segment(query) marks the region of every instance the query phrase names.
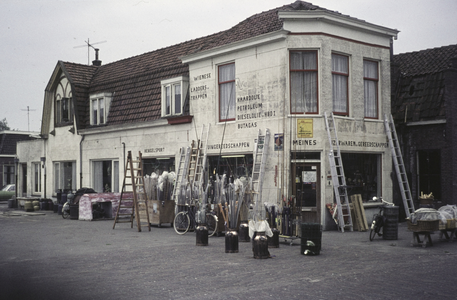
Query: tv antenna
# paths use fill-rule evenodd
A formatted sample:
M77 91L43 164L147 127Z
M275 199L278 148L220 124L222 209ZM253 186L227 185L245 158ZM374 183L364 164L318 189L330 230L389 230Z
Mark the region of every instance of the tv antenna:
M28 109L20 109L23 111L27 111L28 119L28 131L30 131L30 127L29 114L30 111L36 111L36 109L30 109L28 105L27 108Z
M90 48L93 48L95 51L96 55L96 59L98 59L98 53L99 49L94 47L93 45L99 44L107 42L108 41L104 41L96 42L91 44L88 37L87 41L85 41L86 45L75 46L74 48L78 48L85 47L87 46L88 52L88 65L90 65Z

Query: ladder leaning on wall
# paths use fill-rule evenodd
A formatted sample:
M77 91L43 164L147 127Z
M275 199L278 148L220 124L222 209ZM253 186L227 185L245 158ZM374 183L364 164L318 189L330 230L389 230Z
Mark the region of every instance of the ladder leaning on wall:
M409 218L411 213L414 213L415 209L407 176L405 167L403 161L402 155L398 140L392 115L388 115L386 114L384 119L385 129L388 138L391 151L396 174L400 189L405 211L407 219Z
M254 221L259 221L255 218L260 218L256 213L264 210L260 202L262 201L262 193L263 179L265 171L265 167L267 158L267 152L269 145L270 134L270 130L265 128L265 134L261 134L261 130L259 128L257 139L254 146L253 161L252 175L250 183L250 189L253 194L253 199L255 207L254 212Z
M329 143L329 158L332 180L337 205L338 223L339 228L343 233L346 226L351 231L353 231L353 224L350 210L350 206L345 178L344 171L336 128L333 113L330 114L330 117L327 116L327 112L324 113L325 122ZM335 141L335 150L333 146L333 141Z

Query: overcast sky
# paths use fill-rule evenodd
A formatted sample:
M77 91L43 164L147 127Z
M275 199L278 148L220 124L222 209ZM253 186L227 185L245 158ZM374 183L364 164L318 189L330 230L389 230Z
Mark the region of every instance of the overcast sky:
M59 60L85 64L94 60L94 51L85 46L87 40L100 50L100 60L105 64L228 29L252 15L291 3L295 0L105 0L0 0L0 120L6 119L11 129L23 131L40 131L44 94L44 90L56 65ZM398 40L394 41L394 53L401 53L457 44L457 0L315 0L310 2L324 8L335 11L375 24L399 30Z

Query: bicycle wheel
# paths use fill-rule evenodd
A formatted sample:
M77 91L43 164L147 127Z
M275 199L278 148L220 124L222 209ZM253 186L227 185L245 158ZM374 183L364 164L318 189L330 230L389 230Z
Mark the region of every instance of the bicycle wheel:
M206 223L208 230L208 236L212 236L216 233L217 225L217 218L214 214L210 213L206 213Z
M70 215L69 205L68 204L64 204L64 206L62 208L62 217L65 219L67 219Z
M187 212L181 211L176 215L174 219L173 226L176 232L176 233L181 235L186 233L189 229L190 225L190 219Z

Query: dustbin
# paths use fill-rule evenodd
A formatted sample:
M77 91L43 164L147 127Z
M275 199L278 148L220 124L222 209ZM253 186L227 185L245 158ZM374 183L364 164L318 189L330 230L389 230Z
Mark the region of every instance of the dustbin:
M70 219L74 220L78 220L79 218L79 204L70 204Z
M384 209L385 222L383 226L383 239L386 240L397 240L398 238L398 225L399 211L399 207L397 206L385 206Z
M317 223L301 223L301 254L306 255L319 255L321 248L322 232L322 228L321 224Z

